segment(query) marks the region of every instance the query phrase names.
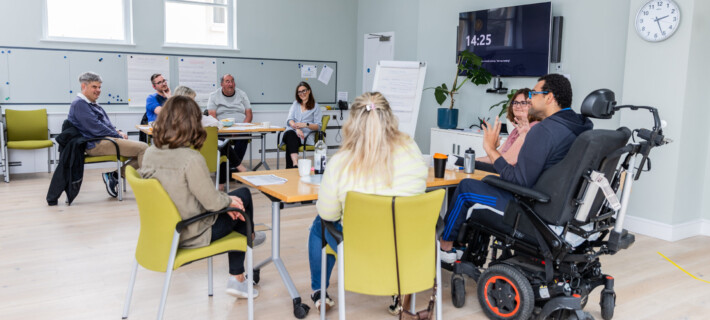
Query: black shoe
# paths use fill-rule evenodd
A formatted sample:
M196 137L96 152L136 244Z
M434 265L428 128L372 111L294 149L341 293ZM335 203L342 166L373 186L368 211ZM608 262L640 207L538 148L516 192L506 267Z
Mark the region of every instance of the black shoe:
M311 298L317 310L320 312L321 302L321 292L322 291L318 290L311 294ZM334 305L335 307L335 303L329 296L326 291L326 297L325 301L326 305L326 311L330 310Z
M392 297L391 295L392 302L388 308L389 313L393 315L400 315L398 314L402 311L401 310L399 307L399 296L393 295Z
M116 176L115 172L106 172L101 174L106 187L107 193L111 196L115 198L118 196L117 190L118 180Z

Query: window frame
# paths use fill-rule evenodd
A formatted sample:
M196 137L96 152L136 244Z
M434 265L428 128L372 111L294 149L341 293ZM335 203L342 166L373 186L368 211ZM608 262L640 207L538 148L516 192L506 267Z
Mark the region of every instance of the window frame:
M49 36L48 15L48 11L47 0L43 0L42 10L43 20L42 19L43 27L43 31L41 41L61 42L84 43L101 44L124 45L134 46L133 31L132 0L121 0L124 14L124 40L101 39L91 38L63 37L53 36Z
M163 28L163 47L193 48L206 49L215 49L239 51L237 44L237 23L236 19L237 15L236 9L237 5L237 0L226 0L227 4L222 4L208 3L190 0L163 0L163 9L164 13ZM228 45L217 45L191 44L172 42L167 42L167 12L166 7L167 3L179 3L195 5L203 5L207 7L224 7L225 9L227 21L223 24L226 26L228 42ZM212 22L213 25L217 23Z

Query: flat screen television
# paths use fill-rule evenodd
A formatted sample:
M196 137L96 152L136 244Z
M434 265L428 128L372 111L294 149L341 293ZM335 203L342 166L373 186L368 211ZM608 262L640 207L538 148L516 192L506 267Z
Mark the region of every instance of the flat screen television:
M551 2L540 3L460 13L457 41L457 56L464 50L471 51L483 59L482 66L495 76L541 76L548 73L550 48L551 12Z

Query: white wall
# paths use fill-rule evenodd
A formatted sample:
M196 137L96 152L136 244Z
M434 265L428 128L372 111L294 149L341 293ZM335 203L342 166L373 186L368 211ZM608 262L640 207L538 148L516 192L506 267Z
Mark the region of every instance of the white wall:
M644 0L631 0L630 6L624 89L623 104L649 105L657 107L661 115L669 124L664 130L665 135L675 141L671 144L652 151L653 172L643 175L635 186L628 212L633 216L674 226L700 219L704 195L710 184L706 176L708 153L706 121L710 115L704 103L707 84L708 63L706 57L710 32L707 23L708 4L700 0L677 0L682 16L682 22L673 37L658 43L646 42L636 35L632 23L637 9L644 4ZM621 124L633 128L649 125L650 115L639 111L622 113ZM683 236L672 232L672 238L676 239Z

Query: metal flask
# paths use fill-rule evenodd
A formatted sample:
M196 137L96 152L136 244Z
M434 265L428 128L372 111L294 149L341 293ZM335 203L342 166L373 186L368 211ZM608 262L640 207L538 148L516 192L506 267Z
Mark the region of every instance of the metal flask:
M468 174L470 174L474 172L475 164L475 151L471 148L469 148L469 149L465 151L464 158L464 172Z

